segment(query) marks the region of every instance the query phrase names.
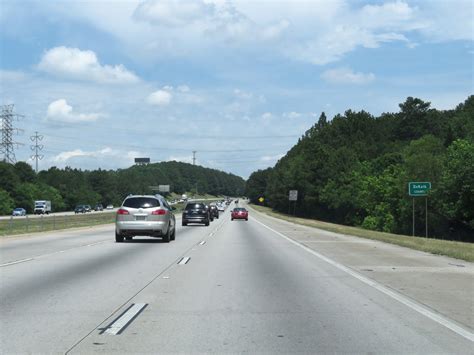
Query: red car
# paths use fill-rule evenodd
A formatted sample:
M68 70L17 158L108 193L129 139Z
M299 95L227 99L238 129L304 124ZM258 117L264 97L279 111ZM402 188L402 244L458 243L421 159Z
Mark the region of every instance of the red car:
M231 218L232 222L234 219L245 219L247 222L248 218L248 211L244 208L234 208L231 213Z

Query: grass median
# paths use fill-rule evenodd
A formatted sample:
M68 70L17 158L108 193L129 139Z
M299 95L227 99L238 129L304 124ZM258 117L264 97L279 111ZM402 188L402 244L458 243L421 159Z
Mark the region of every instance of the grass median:
M274 217L291 222L332 232L385 242L405 247L438 255L443 255L467 261L474 262L474 244L452 241L443 240L409 236L373 231L355 227L341 225L310 219L295 217L273 211L270 208L256 205L250 205L251 208L268 215Z
M115 220L115 212L108 212L96 213L92 213L69 215L46 215L22 218L24 217L13 217L9 219L0 220L0 235L2 236L34 233L47 231L82 227L113 223Z
M38 216L16 217L11 217L7 219L0 220L0 236L5 236L25 234L82 227L87 227L112 223L115 223L116 211L104 212L106 211L98 213L93 212L91 213L68 215L54 215L56 214ZM184 203L179 203L174 205L175 209L173 214L180 214L184 207Z

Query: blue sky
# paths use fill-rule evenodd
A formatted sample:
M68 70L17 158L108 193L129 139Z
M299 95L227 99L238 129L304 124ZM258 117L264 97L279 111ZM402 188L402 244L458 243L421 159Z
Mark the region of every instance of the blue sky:
M25 116L14 124L24 132L14 138L25 145L16 150L17 160L28 160L30 155L29 138L36 130L44 136L44 158L40 163L40 169L68 166L85 169L116 169L131 166L134 157L150 157L152 161L177 160L191 162L193 149L197 151L197 164L230 172L246 177L253 171L271 166L292 147L323 111L330 117L349 109L368 111L375 115L385 112L395 112L407 96L415 96L430 102L437 109L451 109L473 93L473 3L464 0L400 1L300 0L261 1L235 0L146 0L60 1L0 0L0 104L15 104L15 111Z

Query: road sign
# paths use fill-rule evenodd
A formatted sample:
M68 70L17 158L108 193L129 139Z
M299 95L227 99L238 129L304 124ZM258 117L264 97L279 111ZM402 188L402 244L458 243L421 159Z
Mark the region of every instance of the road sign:
M423 196L427 196L429 192L431 189L431 182L409 182L408 185L408 189L409 195L414 197Z
M298 190L290 190L289 193L289 201L297 201L298 197Z
M158 188L159 192L170 192L170 185L159 185Z
M261 197L257 200L261 203L265 202L264 201L264 198L262 197Z

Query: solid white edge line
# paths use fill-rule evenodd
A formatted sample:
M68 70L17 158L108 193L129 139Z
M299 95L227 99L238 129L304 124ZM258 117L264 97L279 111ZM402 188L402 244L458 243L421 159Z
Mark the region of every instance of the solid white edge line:
M374 288L408 307L430 319L469 340L474 343L474 334L468 330L463 328L447 318L420 305L400 294L384 286L373 280L368 278L341 264L313 250L306 246L301 244L287 236L275 230L261 222L255 219L253 220L274 233L317 257L344 272L356 278L369 286Z
M148 304L144 303L138 303L136 304L135 304L131 307L119 318L112 323L105 331L105 333L113 335L116 335L121 332L121 330L129 324L133 318Z
M178 263L178 265L182 265L187 264L190 259L190 257L183 257Z
M0 265L0 267L8 266L16 264L23 263L29 261L34 260L34 258L28 258L26 259L19 260L11 262L10 262L3 264Z

